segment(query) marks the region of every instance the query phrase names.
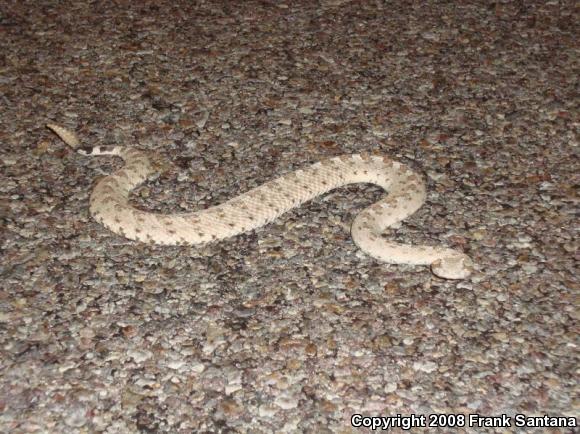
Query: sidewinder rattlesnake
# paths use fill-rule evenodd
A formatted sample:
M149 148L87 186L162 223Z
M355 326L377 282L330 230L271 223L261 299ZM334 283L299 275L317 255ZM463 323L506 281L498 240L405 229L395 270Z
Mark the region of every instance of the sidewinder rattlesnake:
M359 213L352 224L351 233L354 241L364 252L384 262L395 264L430 265L434 274L445 279L464 279L472 272L472 263L468 256L455 250L440 247L403 245L386 240L381 235L384 230L413 214L425 201L426 189L422 179L407 167L386 157L362 155L347 155L331 158L277 178L223 203L204 210L189 213L161 214L139 210L129 205L129 195L132 190L158 172L155 162L144 152L135 148L116 146L79 147L79 142L75 134L59 125L46 125L68 145L84 155L111 155L121 157L126 163L121 169L101 179L93 189L90 200L90 212L93 218L112 231L129 239L164 245L194 245L219 240L261 227L288 211L335 188L353 183L373 183L388 191L388 196Z

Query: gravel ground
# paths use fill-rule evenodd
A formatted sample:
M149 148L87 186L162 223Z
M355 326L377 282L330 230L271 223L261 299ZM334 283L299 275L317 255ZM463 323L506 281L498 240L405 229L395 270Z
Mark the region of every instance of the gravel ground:
M573 1L384 1L312 0L83 2L82 1L0 1L0 214L1 218L0 321L1 332L0 429L7 433L214 433L363 433L350 425L353 413L373 416L448 414L577 416L580 405L578 382L578 245L576 213L578 209L578 11ZM169 212L208 207L284 173L329 156L363 151L388 155L422 173L428 183L428 203L389 236L406 242L447 245L467 252L477 265L471 279L446 282L433 276L426 267L386 265L362 254L348 233L353 217L383 194L377 186L357 185L334 191L249 234L202 247L147 246L118 237L90 219L87 198L95 181L121 164L113 158L84 158L68 149L43 126L48 121L75 129L86 144L129 144L157 152L174 164L166 174L136 190L132 201L139 207ZM518 428L513 425L499 429L449 428L442 432L546 432L546 428Z

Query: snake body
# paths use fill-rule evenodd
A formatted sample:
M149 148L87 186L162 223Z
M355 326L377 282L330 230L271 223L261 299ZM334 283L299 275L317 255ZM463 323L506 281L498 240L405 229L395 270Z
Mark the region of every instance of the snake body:
M359 248L371 256L385 262L395 264L430 265L434 274L445 279L460 279L468 277L472 270L472 263L467 255L451 249L440 247L403 245L389 241L381 236L385 229L405 219L422 206L426 196L426 189L422 179L405 165L385 157L354 154L331 158L277 178L223 203L203 210L185 213L161 214L139 210L129 204L129 196L131 191L159 171L154 159L145 152L132 147L108 146L80 147L78 139L74 133L58 125L48 124L48 128L55 132L64 142L82 154L92 156L107 155L120 157L126 162L122 168L100 180L93 189L90 200L90 212L94 219L115 233L133 240L162 245L195 245L223 239L263 226L290 210L333 189L352 183L374 183L389 192L388 196L359 213L352 224L351 233L354 241Z

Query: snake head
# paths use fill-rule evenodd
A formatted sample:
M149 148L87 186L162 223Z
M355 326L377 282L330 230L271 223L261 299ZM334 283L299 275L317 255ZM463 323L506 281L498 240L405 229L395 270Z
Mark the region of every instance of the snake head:
M446 279L465 279L473 272L473 263L468 256L460 253L455 253L447 257L436 260L431 265L432 272L438 277Z

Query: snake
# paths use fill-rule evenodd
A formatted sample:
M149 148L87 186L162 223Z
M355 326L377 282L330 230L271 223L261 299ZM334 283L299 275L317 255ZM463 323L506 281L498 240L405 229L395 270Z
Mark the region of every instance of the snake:
M46 124L67 145L83 156L116 156L124 160L124 165L118 170L100 179L91 191L89 209L91 217L111 231L128 239L155 245L198 245L221 240L262 227L289 211L336 188L355 183L372 183L384 189L388 194L356 215L350 229L353 242L364 252L379 261L391 264L428 265L435 276L445 279L465 279L471 275L474 264L466 254L448 247L403 244L392 241L384 236L386 230L408 218L423 205L426 199L426 186L420 175L405 165L388 157L369 154L351 154L332 157L278 177L220 204L202 210L166 214L138 209L130 204L131 191L164 170L158 155L129 146L82 146L76 134L60 125Z

